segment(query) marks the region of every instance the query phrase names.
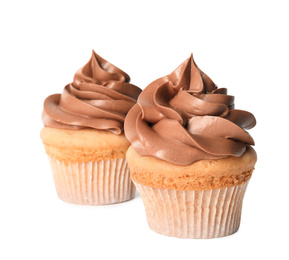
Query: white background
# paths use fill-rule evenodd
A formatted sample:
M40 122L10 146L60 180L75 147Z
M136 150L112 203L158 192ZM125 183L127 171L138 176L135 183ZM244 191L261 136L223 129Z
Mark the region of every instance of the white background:
M285 1L145 1L25 1L1 1L0 8L0 83L1 160L0 183L0 259L212 259L289 259L288 246L288 193L289 171L287 166L288 156L288 103L289 73L288 8ZM232 236L209 240L187 240L167 237L154 233L147 225L143 204L139 195L131 201L111 206L80 206L68 204L59 200L56 194L49 164L39 134L42 127L41 116L43 100L50 94L62 92L63 87L72 81L74 73L89 60L92 48L100 55L129 74L133 83L143 88L152 81L171 72L193 52L196 63L220 87L228 87L228 93L235 96L236 108L248 110L257 117L257 126L249 132L255 138L258 162L245 196L240 230Z

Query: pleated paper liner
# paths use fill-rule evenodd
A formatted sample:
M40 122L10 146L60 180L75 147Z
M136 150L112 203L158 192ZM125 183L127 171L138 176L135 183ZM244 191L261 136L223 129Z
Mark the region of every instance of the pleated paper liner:
M230 235L236 232L239 228L241 217L242 204L244 196L248 183L247 181L245 184L231 187L213 190L193 191L168 190L149 187L136 183L135 184L142 198L146 213L148 223L150 228L156 232L164 235L182 238L216 238Z
M135 187L131 180L128 166L125 158L117 158L113 160L106 160L90 162L76 163L70 163L66 164L57 160L54 158L49 156L49 160L51 166L56 189L59 198L64 201L77 204L90 205L100 205L117 203L126 201L132 199L135 195Z

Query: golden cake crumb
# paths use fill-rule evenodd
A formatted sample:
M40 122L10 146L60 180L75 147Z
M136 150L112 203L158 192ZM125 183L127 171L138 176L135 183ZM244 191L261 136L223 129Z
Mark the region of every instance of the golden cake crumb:
M140 157L131 146L127 152L127 159L130 166L131 176L134 181L143 185L158 188L178 190L209 190L241 185L250 179L252 174L257 157L255 152L252 147L248 147L245 153L240 157L228 157L223 159L213 160L201 160L187 166L183 166L175 165L165 161L152 157Z
M105 131L90 129L72 130L68 130L44 127L41 132L41 137L47 154L62 162L69 162L73 163L78 162L84 162L106 160L110 160L116 158L124 158L126 151L129 146L129 143L124 134L118 135Z

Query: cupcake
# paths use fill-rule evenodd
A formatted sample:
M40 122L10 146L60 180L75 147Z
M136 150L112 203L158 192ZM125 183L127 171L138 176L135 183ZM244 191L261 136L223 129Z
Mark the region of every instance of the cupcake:
M130 144L123 132L124 119L130 109L135 103L141 91L137 86L130 84L130 78L126 73L102 58L93 51L89 62L83 67L77 71L72 82L64 87L62 94L55 94L47 97L45 101L42 116L44 127L41 131L41 137L49 159L58 196L61 200L72 203L79 204L95 205L117 203L132 199L135 194L135 188L131 180L128 166L125 157L126 152Z
M231 235L239 229L243 198L257 159L256 153L251 146L255 142L246 130L255 126L256 120L252 114L242 110L234 109L234 97L227 94L227 90L223 88L218 88L210 78L198 68L191 56L170 74L155 81L148 85L140 95L137 102L130 111L125 120L125 135L132 144L127 151L127 159L132 179L143 200L149 227L156 232L164 235L182 238L213 238Z

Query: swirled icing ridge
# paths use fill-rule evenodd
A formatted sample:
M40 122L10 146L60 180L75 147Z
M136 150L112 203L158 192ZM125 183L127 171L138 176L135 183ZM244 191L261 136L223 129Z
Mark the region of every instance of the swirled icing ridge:
M121 134L123 130L124 119L131 107L135 104L141 89L130 83L130 78L126 73L102 58L93 51L91 58L88 63L76 72L72 83L66 85L62 94L49 95L44 102L44 109L42 115L42 119L45 126L67 129L73 129L90 128L110 131L116 134Z
M253 139L245 129L249 129L255 126L256 122L255 117L250 113L246 111L234 109L234 97L227 94L226 88L218 88L210 78L198 68L191 56L170 74L155 81L148 85L139 96L137 104L133 106L126 118L125 123L125 132L126 136L140 156L151 156L179 165L188 165L196 161L204 159L218 159L230 156L241 156L245 151L247 145L254 145Z

